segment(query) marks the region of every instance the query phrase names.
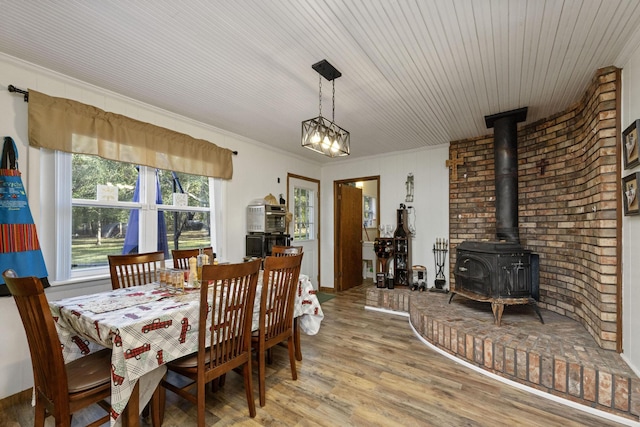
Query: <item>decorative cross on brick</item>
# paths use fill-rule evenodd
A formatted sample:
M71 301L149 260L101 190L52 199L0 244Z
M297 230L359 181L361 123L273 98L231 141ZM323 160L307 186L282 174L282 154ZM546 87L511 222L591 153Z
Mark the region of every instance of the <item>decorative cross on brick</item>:
M457 151L453 150L455 151L451 151L451 158L446 160L446 167L450 168L452 170L452 174L454 179L457 179L457 166L462 165L464 164L463 159L462 157L457 157Z
M546 170L546 166L550 165L549 164L547 160L543 158L539 161L538 161L536 165L540 168L540 175L544 175Z

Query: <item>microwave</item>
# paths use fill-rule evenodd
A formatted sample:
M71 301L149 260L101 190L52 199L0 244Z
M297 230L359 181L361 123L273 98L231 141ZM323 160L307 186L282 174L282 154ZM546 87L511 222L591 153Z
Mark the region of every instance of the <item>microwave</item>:
M249 205L247 208L247 233L286 233L286 209L284 205Z

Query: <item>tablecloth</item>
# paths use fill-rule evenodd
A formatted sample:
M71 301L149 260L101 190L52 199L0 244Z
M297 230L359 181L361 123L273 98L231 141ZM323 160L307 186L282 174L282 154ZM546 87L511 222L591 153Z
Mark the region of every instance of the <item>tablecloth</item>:
M103 347L112 348L112 426L119 417L126 405L137 380L144 375L153 371L170 361L194 352L198 347L197 325L199 309L199 290L188 290L178 295L161 288L156 283L49 302L62 346L63 355L68 362ZM301 274L297 290L294 315L298 318L300 328L306 334L313 335L318 332L324 315L312 285L307 276ZM259 283L253 315L252 327L255 331L259 325L259 295L262 287Z

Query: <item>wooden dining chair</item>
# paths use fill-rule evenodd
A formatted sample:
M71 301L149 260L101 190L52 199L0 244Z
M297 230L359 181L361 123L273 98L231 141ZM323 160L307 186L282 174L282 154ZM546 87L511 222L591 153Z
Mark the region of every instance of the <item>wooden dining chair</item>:
M172 250L173 265L175 269L176 268L185 270L190 268L188 260L192 257L196 257L200 254L200 250L196 248L194 249ZM214 258L215 258L215 254L212 247L204 247L203 252L209 256L210 263L212 263Z
M265 259L260 302L260 317L259 330L252 334L252 347L256 351L258 360L258 368L260 406L265 406L265 363L266 353L274 346L283 342L287 342L292 377L293 381L297 379L294 334L293 328L295 295L297 288L303 254L276 257L272 256Z
M297 255L303 253L303 246L291 246L273 245L272 248L271 255L276 257L287 256Z
M16 303L26 334L31 356L34 381L35 413L34 427L44 427L45 418L52 415L55 419L55 426L70 426L73 412L97 403L108 413L88 426L99 426L110 420L110 405L105 400L111 395L111 351L107 349L90 354L65 365L56 328L41 281L35 277L16 277L14 270L7 270L2 274L5 282Z
M252 383L251 356L251 335L253 311L261 259L237 264L207 265L203 267L200 295L200 309L198 325L198 351L192 354L168 363L168 369L190 379L186 385L176 386L166 378L161 381L162 386L197 405L197 422L199 427L205 426L205 388L206 384L232 370L242 367L246 395L251 417L255 417L256 411ZM196 386L195 396L189 391ZM161 395L161 403L165 401Z
M114 289L124 288L134 286L144 285L152 282L158 280L158 270L165 267L164 252L163 251L149 253L118 255L109 255L108 257L112 287Z

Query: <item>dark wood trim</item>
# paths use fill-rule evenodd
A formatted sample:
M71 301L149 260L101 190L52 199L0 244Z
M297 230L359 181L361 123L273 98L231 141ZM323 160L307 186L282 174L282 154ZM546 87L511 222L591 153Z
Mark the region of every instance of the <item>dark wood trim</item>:
M381 197L380 190L380 175L375 175L373 176L368 176L338 180L334 180L333 188L334 204L334 273L334 286L335 292L340 292L342 287L342 283L339 279L339 272L341 271L338 266L340 258L340 252L341 248L338 240L340 223L338 203L338 186L344 184L353 183L361 181L370 181L375 180L377 183L377 197L376 206L378 218L377 219L379 226L380 218L380 201ZM380 266L376 264L376 272Z
M337 181L334 181L333 188L334 204L333 202L334 214L333 216L334 220L334 271L333 278L334 288L337 292L341 291L341 282L339 279L339 272L341 271L340 264L340 252L339 239L338 239L340 228L339 213L339 207L338 188L341 183Z
M622 231L623 215L621 179L616 179L617 192L616 203L616 258L618 261L616 265L616 348L618 353L623 353L623 347L622 342L623 340L623 319L622 282L623 278L622 263L623 256L622 245ZM616 73L616 148L616 170L620 170L622 145L621 138L621 110L622 92L621 87L622 83L621 76L621 69L617 68ZM618 177L622 174L618 173Z

